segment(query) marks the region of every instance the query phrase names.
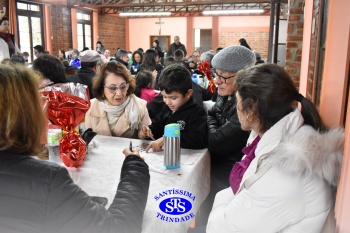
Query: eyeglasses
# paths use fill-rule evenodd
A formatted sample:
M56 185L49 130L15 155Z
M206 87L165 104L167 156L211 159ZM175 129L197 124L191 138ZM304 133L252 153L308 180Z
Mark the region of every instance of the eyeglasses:
M223 76L218 74L215 70L214 72L217 78L219 78L220 81L224 83L226 83L227 79L233 78L237 75L236 74L232 76L226 77Z
M111 94L113 94L117 92L119 90L121 91L119 92L124 92L128 90L129 84L123 84L119 87L115 86L116 85L104 86L104 87L108 89Z

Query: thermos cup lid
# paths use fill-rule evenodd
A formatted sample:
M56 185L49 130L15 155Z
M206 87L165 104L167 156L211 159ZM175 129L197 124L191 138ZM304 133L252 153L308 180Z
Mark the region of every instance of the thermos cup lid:
M180 125L176 123L171 123L173 124L169 124L165 126L164 131L164 136L169 137L179 137L180 135Z

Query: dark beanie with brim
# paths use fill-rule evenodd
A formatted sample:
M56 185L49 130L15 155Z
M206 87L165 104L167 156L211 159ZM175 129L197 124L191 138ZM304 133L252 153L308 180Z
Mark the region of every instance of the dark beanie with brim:
M219 52L216 54L212 60L212 67L218 69L225 71L232 72L237 72L241 70L249 67L255 65L256 60L255 55L252 51L243 46L230 46L223 49Z

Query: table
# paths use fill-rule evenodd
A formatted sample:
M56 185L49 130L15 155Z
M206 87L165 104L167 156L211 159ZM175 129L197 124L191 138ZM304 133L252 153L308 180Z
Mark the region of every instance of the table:
M181 168L173 170L166 169L163 165L163 151L159 152L151 152L147 153L143 150L140 152L149 166L151 179L147 203L144 215L143 226L143 233L177 233L186 232L190 224L197 212L201 204L208 195L210 187L210 161L208 149L198 150L193 150L181 149ZM89 153L82 166L78 168L67 168L74 182L78 185L91 196L102 196L108 198L108 203L106 207L108 208L115 195L120 175L121 167L124 160L123 149L129 146L131 140L134 147L144 148L150 141L97 135L90 144L89 149ZM164 212L160 209L166 205L169 212ZM189 212L182 212L185 214L174 215L174 213L181 213L185 208ZM189 202L193 209L189 209Z

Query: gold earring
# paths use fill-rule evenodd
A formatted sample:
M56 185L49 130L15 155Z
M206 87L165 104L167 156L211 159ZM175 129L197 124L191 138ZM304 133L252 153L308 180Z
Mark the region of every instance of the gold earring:
M252 120L252 118L249 113L246 117L246 120L249 122L253 121Z

